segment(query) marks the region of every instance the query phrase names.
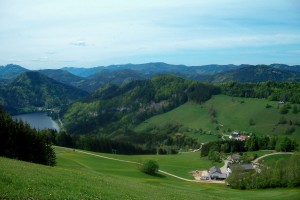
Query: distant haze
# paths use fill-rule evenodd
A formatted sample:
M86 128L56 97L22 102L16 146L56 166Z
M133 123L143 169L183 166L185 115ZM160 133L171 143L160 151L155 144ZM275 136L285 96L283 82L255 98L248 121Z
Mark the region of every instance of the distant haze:
M30 69L59 68L67 66L80 67L90 67L102 65L133 63L164 62L175 64L195 65L216 64L260 64L283 63L291 65L300 64L300 0L254 0L250 1L234 0L153 0L149 1L131 0L87 0L83 1L63 0L40 1L30 0L0 0L0 66L12 63L20 65Z

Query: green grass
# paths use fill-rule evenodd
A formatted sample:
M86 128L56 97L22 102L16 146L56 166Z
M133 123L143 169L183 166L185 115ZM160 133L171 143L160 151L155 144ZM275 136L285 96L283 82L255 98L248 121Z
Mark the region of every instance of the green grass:
M271 155L263 158L259 161L260 163L265 164L270 166L274 166L275 165L277 160L282 159L286 159L292 156L291 154L274 154L276 155Z
M223 166L223 163L214 163L212 166L212 162L205 157L206 158L200 158L200 153L198 152L194 152L190 153L180 153L176 155L129 155L131 156L123 155L115 155L99 153L95 153L95 154L104 155L115 158L119 159L130 160L128 161L140 162L144 160L151 159L152 159L158 162L161 170L169 172L188 179L193 179L192 173L191 172L195 170L206 170L215 165L220 167Z
M294 122L300 119L300 113L296 114L293 114L291 108L288 114L282 115L277 107L277 102L275 102L264 99L245 98L231 97L223 95L215 95L208 101L201 105L192 103L187 103L173 110L163 114L155 116L145 121L136 127L137 131L146 129L149 125L162 125L169 121L174 121L179 123L191 131L187 132L198 138L202 142L209 141L212 139L218 139L218 137L212 138L213 137L207 138L207 135L200 134L197 130L201 128L201 129L206 131L206 133L219 134L229 134L228 130L235 131L246 132L250 133L252 132L258 135L267 135L288 136L296 139L300 142L300 127L295 125L295 132L290 135L286 135L285 131L290 127L289 123L282 125L278 125L279 117L284 116L288 122L290 121ZM216 118L218 122L217 124L212 122L208 114L208 109L211 104L214 108L217 116ZM250 119L254 119L255 125L251 126L249 124ZM264 108L267 104L271 105L271 108ZM218 125L219 130L215 130Z
M237 190L233 190L221 184L208 184L187 182L167 176L150 176L140 172L135 164L124 163L97 157L80 153L71 149L56 147L57 157L57 167L51 167L35 164L0 157L0 199L292 199L298 199L300 193L300 189L272 189L247 191ZM158 160L159 164L169 169L175 168L171 165L195 165L194 163L199 161L191 155L180 155L177 156L154 158ZM127 156L115 155L115 157L134 160L140 159L153 158L150 156ZM182 163L187 159L193 159L188 163ZM168 168L167 162L171 162L173 160ZM108 154L98 154L106 156Z

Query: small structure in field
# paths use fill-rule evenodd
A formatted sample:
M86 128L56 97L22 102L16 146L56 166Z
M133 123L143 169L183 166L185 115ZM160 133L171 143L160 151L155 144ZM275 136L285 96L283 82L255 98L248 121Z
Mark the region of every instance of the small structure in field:
M240 136L239 132L234 132L228 137L231 139L235 139L239 138L239 134Z
M227 177L227 175L221 172L220 168L219 168L215 166L211 167L209 170L209 174L212 180L213 179L226 179Z
M238 162L240 158L240 155L236 153L237 154L233 154L228 157L227 160L231 161L233 163L234 162Z

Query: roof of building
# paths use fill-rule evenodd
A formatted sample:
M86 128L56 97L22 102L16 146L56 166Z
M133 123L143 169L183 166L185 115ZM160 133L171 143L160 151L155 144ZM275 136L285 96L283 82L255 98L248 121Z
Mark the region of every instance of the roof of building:
M235 160L239 160L240 159L240 155L238 154L231 154L233 155L229 156L229 159Z
M219 168L215 166L211 167L209 170L210 174L216 173L220 173L221 174L222 173L220 169L221 168Z

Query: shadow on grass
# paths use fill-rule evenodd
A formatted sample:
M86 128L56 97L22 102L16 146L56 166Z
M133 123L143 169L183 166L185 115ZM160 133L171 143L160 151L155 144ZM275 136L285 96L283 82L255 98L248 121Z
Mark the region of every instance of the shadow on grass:
M152 174L144 173L152 177L162 178L166 178L166 176L162 174L154 173L156 174Z

